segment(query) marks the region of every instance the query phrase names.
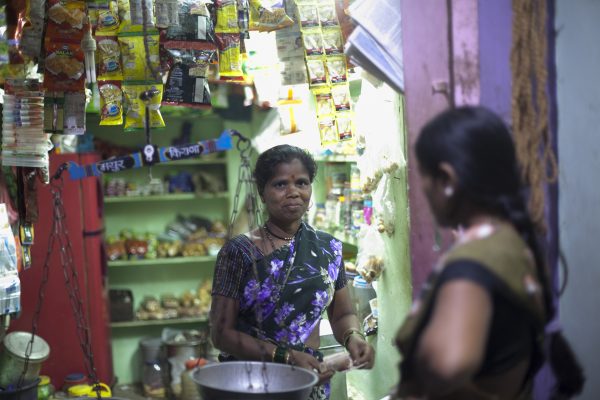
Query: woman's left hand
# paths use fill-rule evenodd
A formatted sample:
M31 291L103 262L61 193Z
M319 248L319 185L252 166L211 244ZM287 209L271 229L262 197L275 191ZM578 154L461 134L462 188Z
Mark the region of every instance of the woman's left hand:
M362 369L372 369L374 362L375 352L372 346L365 340L358 335L352 335L348 340L347 345L347 349L353 361L354 365Z

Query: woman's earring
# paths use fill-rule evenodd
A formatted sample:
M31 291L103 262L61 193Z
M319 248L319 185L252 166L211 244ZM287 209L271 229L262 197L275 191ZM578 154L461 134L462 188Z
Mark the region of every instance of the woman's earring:
M306 211L307 212L309 212L312 207L314 203L311 201Z
M448 186L444 188L444 193L446 197L450 197L454 194L454 190L452 186Z

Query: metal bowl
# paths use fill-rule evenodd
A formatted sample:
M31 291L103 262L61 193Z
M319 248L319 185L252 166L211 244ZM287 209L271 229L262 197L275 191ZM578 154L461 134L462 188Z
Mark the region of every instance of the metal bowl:
M270 400L307 400L313 387L318 381L317 375L311 371L305 369L283 364L255 362L257 361L237 361L211 364L195 370L192 376L205 400L249 400L253 399Z

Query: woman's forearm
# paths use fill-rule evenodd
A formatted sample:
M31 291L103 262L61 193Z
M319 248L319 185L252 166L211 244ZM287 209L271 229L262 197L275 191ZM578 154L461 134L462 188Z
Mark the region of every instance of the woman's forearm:
M233 329L225 329L213 336L213 343L216 348L241 360L272 361L272 356L276 346L273 344L255 338L249 335Z
M336 319L331 321L330 322L335 339L341 344L343 345L346 338L343 336L351 330L361 331L360 324L356 315L354 312L349 312L340 316Z

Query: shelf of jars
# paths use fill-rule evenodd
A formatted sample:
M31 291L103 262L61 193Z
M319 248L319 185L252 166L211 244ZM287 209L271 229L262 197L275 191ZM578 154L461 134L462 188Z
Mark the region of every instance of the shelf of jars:
M110 324L111 328L129 328L146 327L153 326L180 325L189 324L204 323L208 321L208 317L204 316L203 317L183 318L166 319L158 320L138 320L119 322L113 322Z
M212 263L216 261L216 256L192 256L188 257L176 257L164 258L142 259L121 260L109 261L108 266L112 268L137 267L142 266L165 266L172 265L191 264Z

